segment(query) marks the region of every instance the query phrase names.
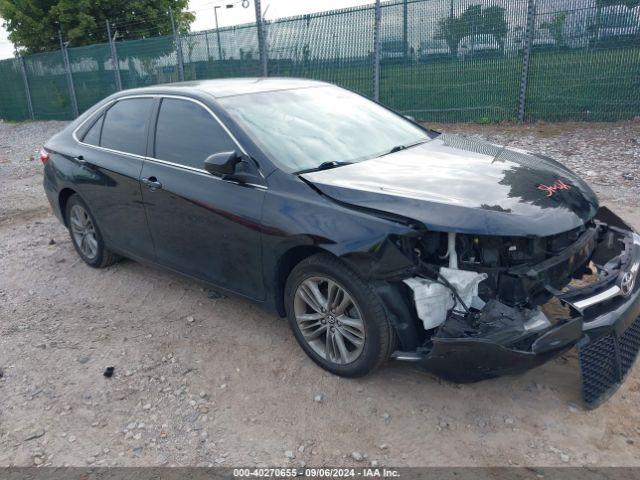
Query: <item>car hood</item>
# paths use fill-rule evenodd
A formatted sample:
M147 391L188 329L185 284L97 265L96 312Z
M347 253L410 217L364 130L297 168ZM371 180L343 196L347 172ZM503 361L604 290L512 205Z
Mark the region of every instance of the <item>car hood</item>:
M428 142L391 154L341 167L302 174L303 179L311 183L325 195L341 203L409 218L421 223L431 230L493 235L533 236L546 236L564 232L582 225L593 218L598 208L598 199L588 185L567 168L550 158L461 136L442 134Z

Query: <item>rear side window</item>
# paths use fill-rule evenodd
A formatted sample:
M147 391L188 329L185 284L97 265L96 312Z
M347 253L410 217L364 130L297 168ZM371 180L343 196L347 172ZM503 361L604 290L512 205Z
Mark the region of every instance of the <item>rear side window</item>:
M100 146L114 150L142 156L146 153L146 127L153 99L149 98L134 98L119 101L107 111L104 117L104 122L101 135Z
M103 121L104 117L102 114L100 117L86 133L83 139L83 142L88 144L97 146L100 145L100 135Z
M210 113L201 106L193 102L176 99L163 99L161 105L157 122L155 138L155 158L195 168L204 169L204 159L213 154L236 149L236 145L218 122Z

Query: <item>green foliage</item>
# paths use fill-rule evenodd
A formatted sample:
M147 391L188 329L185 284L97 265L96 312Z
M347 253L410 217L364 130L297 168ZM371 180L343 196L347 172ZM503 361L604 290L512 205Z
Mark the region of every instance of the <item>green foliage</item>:
M62 31L65 39L73 47L108 42L105 22L109 19L119 39L131 39L170 34L172 30L169 11L173 10L181 31L188 31L190 23L194 20L194 15L187 11L188 0L0 0L0 16L5 19L4 25L9 33L9 38L23 54L29 54L59 49L58 30Z
M452 15L442 19L438 23L438 30L435 38L445 40L450 50L452 55L456 55L460 41L466 36L477 34L493 34L502 48L508 31L508 26L505 16L505 8L497 6L492 6L484 8L480 5L470 5L458 18Z
M564 28L564 23L567 16L567 12L561 12L553 17L551 21L542 23L540 28L548 29L557 46L563 46L565 45L563 32Z
M629 8L633 8L640 5L640 0L596 0L596 5L599 7L605 7L619 5L623 5Z

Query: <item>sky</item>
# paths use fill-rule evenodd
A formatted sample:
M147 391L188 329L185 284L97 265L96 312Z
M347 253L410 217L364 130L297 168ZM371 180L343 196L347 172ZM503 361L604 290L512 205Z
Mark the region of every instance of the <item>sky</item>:
M190 0L188 9L195 14L196 18L191 27L193 31L205 30L215 28L214 6L218 5L222 7L217 9L219 26L227 26L253 22L255 18L255 8L252 0L248 0L249 8L243 8L241 0ZM284 17L374 3L372 0L261 0L263 15L268 20ZM0 59L13 57L14 53L13 45L8 41L6 31L0 25ZM225 8L229 4L233 4L233 8Z

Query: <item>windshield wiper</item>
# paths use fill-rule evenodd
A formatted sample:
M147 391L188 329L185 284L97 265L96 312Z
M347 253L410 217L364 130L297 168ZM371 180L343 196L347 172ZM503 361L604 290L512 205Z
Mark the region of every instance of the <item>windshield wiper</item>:
M397 145L392 148L388 151L378 156L380 157L398 152L418 145L429 141L432 139L425 139L414 143L403 145Z
M295 172L297 174L301 174L330 169L335 168L341 166L352 164L353 162L326 161L322 163L316 167Z

